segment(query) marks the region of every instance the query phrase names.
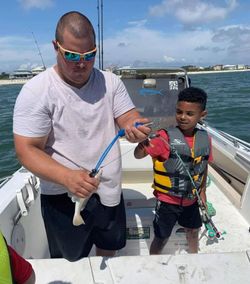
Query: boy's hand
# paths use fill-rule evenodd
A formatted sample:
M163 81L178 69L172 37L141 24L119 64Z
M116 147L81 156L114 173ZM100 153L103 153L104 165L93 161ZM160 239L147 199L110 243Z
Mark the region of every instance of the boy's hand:
M149 144L144 146L146 152L153 158L161 159L164 160L168 159L170 151L169 146L164 141L164 140L159 137L157 137L152 139L147 143Z

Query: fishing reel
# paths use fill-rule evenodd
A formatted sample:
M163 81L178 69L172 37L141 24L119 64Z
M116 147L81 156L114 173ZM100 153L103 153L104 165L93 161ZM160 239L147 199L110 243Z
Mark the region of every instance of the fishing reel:
M201 210L201 214L202 222L203 222L207 232L208 236L208 237L210 240L214 240L216 237L217 239L221 238L222 234L223 235L227 233L225 231L221 232L220 233L212 220L211 216L208 213L204 205L203 204L199 204L200 210Z

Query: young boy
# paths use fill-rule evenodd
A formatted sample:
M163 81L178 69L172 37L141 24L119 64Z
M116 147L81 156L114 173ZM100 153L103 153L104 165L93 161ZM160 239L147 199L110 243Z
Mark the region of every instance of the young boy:
M189 87L179 93L176 108L176 118L177 126L167 129L161 129L156 132L156 137L152 139L139 143L136 148L134 154L137 159L141 159L149 154L153 158L154 177L153 188L157 201L155 211L155 217L153 222L155 235L150 248L150 254L160 254L166 244L176 222L185 228L187 240L189 248L188 253L198 253L198 233L202 223L196 196L190 177L184 168L183 162L191 175L202 200L206 205L206 186L207 168L208 162L212 161L211 142L206 131L200 130L196 127L197 123L207 115L206 107L207 95L201 88ZM176 150L183 163L181 163L175 152Z

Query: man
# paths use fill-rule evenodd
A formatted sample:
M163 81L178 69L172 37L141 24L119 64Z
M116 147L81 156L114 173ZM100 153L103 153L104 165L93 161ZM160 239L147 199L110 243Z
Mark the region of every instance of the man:
M51 257L64 257L72 262L88 255L92 245L96 245L96 254L102 256L113 256L116 250L125 246L125 213L121 190L121 163L119 146L117 142L105 159L101 180L89 176L90 170L93 169L101 154L109 144L117 132L117 128L124 128L128 140L132 142L139 142L145 140L150 131L148 127L142 125L138 127L134 126L136 122L145 123L149 120L140 117L133 104L122 81L116 76L109 72L100 71L94 68L94 61L96 53L95 35L93 27L88 18L78 12L73 11L62 16L57 24L55 39L53 43L57 56L57 64L34 78L24 85L17 99L14 111L14 122L13 127L16 152L21 163L32 172L41 178L41 200L42 212L48 239ZM84 211L85 226L73 227L72 222L74 210L74 205L68 196L68 192L82 198L91 196Z

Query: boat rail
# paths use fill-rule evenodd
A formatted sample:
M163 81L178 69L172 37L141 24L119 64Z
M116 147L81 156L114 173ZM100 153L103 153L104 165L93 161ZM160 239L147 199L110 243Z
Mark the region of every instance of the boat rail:
M14 175L10 175L2 178L0 178L0 188L2 188L13 176Z
M250 143L249 143L225 132L223 131L212 127L206 122L203 121L199 123L200 127L209 130L210 133L213 134L218 137L219 136L223 141L228 142L228 141L232 143L232 144L235 148L244 150L245 151L250 153Z
M246 151L250 152L250 143L247 142L233 136L220 130L217 130L221 135L229 140L233 143L235 147L239 148L243 147Z

